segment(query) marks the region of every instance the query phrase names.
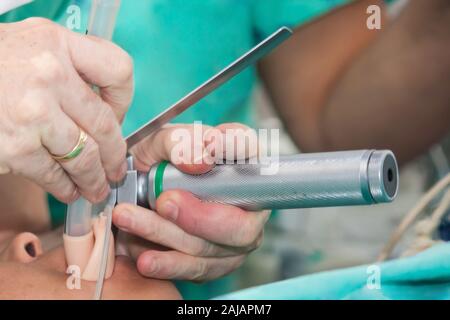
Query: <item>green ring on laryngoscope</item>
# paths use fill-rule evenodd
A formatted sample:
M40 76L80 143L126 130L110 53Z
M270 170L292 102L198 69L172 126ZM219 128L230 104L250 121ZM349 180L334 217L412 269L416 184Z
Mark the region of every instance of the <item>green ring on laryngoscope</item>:
M157 199L162 192L163 190L163 178L165 169L167 166L169 162L167 161L162 161L158 166L156 170L154 181L154 189L155 199Z

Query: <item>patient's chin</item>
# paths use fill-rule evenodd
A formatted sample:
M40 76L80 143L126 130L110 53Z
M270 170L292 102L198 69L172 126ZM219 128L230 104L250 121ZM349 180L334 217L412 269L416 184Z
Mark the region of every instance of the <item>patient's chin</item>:
M146 278L139 274L137 270L134 262L131 258L124 256L117 256L115 260L114 271L110 279L105 280L102 299L109 300L136 299L135 300L181 299L180 295L173 283L167 280L159 280ZM47 270L51 269L53 273L58 273L58 281L66 281L67 279L64 250L62 246L45 253L35 262L30 265L36 264L41 264L41 268ZM91 299L93 296L96 282L82 281L81 286L82 290L70 290L59 286L63 290L60 294L60 299Z
M171 299L169 300L182 299L175 286L170 281L153 279L146 278L139 274L134 263L131 258L124 256L117 256L115 260L114 272L111 277L105 281L102 295L102 299L107 300L146 300ZM64 251L61 246L43 255L39 262L46 270L50 269L55 273L59 273L58 281L66 282L67 278ZM64 299L92 299L93 297L96 283L91 281L87 281L81 280L81 290L70 290L59 286L64 292L59 293L59 298Z
M133 261L129 257L121 256L116 257L114 272L111 278L105 281L103 299L129 299L146 300L163 299L178 300L182 298L178 291L172 282L165 280L152 279L146 278L139 274Z

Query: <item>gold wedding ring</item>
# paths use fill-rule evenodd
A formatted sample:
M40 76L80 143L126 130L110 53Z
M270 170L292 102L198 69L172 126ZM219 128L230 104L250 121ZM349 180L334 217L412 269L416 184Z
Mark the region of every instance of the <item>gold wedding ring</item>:
M57 155L51 154L51 155L53 159L58 161L63 162L69 161L77 157L83 150L86 144L87 139L88 137L87 133L80 129L80 132L78 141L75 147L69 152L63 155Z

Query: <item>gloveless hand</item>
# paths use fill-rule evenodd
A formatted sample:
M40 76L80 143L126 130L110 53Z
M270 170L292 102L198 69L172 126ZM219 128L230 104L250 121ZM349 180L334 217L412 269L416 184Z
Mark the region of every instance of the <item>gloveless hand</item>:
M124 177L126 170L126 145L122 137L119 123L127 110L133 94L133 70L132 61L128 54L110 42L93 37L76 34L50 21L39 18L31 18L21 22L0 25L0 174L13 173L22 175L34 181L62 201L67 202L75 200L80 194L93 202L97 202L106 197L109 192L108 180L117 181ZM80 129L84 130L88 136L84 149L76 158L66 162L56 160L50 155L65 155L73 149L80 137ZM92 90L91 85L97 85L101 91L99 95Z
M118 205L113 211L113 222L120 229L128 234L128 246L129 254L137 259L137 267L140 273L149 277L163 279L180 279L198 281L214 279L229 273L241 265L247 255L261 244L263 237L263 228L269 217L269 212L248 212L234 206L203 202L190 193L180 190L170 190L161 194L157 201L155 211L127 204ZM230 143L229 139L222 140L221 154L217 152L218 148L210 148L211 153L203 153L204 159L209 161L187 162L176 159L180 154L172 152L176 144L173 138L174 132L181 127L193 134L193 126L173 125L160 130L134 147L131 151L135 159L136 170L147 171L151 165L162 160L169 160L184 172L194 174L205 173L213 168L209 156L218 159L222 157L245 158L255 155L257 148L251 148L245 143ZM242 125L236 124L225 124L214 128L204 126L204 130L218 131L222 134L236 129L235 140L244 139L255 132ZM206 134L200 143L195 142L190 146L193 150L211 145L210 135ZM231 148L235 148L234 152L226 152ZM190 160L195 160L193 151Z

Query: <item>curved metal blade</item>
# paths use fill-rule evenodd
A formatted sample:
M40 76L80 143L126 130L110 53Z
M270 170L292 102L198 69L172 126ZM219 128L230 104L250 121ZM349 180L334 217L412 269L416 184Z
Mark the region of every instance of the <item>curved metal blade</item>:
M151 134L153 132L183 112L209 94L239 73L265 56L292 35L292 31L286 27L282 27L274 33L236 60L214 76L201 85L170 107L144 125L126 138L127 145L129 149Z

